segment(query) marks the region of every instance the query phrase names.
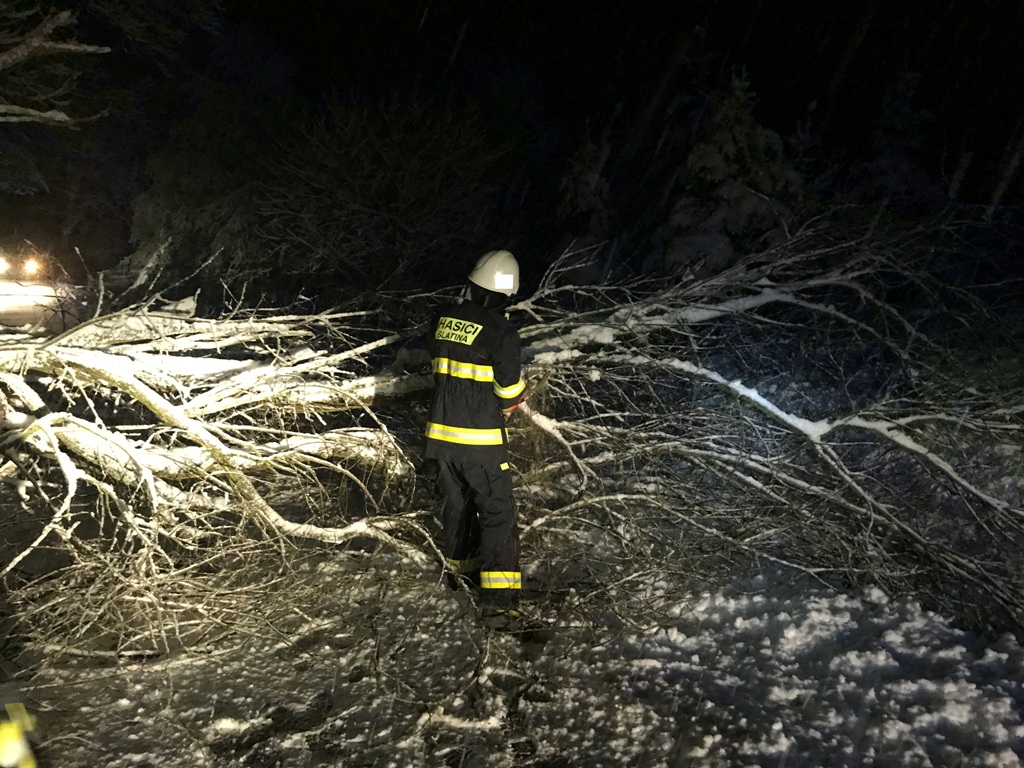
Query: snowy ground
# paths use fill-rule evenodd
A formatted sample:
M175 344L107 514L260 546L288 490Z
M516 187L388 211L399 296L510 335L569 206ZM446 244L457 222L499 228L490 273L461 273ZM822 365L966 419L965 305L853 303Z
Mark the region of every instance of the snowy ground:
M876 592L853 598L818 587L798 587L758 577L681 605L676 625L633 635L569 626L542 647L480 630L467 597L407 571L362 570L358 578L340 561L314 575L334 598L335 611L249 638L235 637L222 650L104 668L62 668L35 679L28 691L42 707L44 767L147 766L167 768L191 766L638 766L1016 766L1024 763L1024 651L1010 636L991 641L958 630L912 603L890 602ZM587 623L569 604L559 609L566 625Z

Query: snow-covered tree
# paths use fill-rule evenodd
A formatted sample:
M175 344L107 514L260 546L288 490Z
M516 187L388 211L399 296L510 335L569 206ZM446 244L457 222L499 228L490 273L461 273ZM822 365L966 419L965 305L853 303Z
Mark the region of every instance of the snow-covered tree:
M26 141L11 124L39 124L69 127L75 125L77 120L94 117L71 104L75 83L81 72L82 57L108 52L108 48L81 42L75 38L75 16L70 10L44 9L36 0L17 0L0 6L0 122L9 126L5 136L0 137L0 168L3 172L0 190L22 194L45 188L46 182L31 152L26 149Z
M543 605L605 630L668 621L680 595L719 577L772 564L839 586L870 582L894 594L912 594L981 628L1019 629L1024 618L1019 560L1023 536L1020 479L1012 473L1021 450L1020 366L970 297L929 278L924 257L943 242L935 229L902 233L819 220L713 278L676 277L585 287L565 283L556 264L535 293L512 308L522 328L531 399L511 425L527 585L552 598ZM379 296L365 308L308 317L248 313L212 320L145 306L96 319L51 340L9 340L0 351L8 486L21 496L22 511L10 515L5 581L32 645L52 653L151 653L237 631L256 632L275 616L325 605L312 574L324 559L395 551L418 578L437 579L442 565L432 543L436 503L419 456L424 403L431 377L392 350L416 335L412 296L391 306Z
M69 95L80 71L75 63L79 55L106 53L108 48L80 42L74 38L75 15L69 10L45 10L33 0L5 3L0 13L0 122L30 122L63 125L73 125L75 117L65 111Z
M353 98L332 102L321 116L298 115L282 104L267 108L228 88L215 88L148 164L154 183L137 201L132 235L138 250L120 270L133 279L148 269L147 287L190 293L201 286L217 310L230 303L286 305L304 297L321 309L382 283L394 288L414 286L436 288L454 278L445 267L460 254L479 250L492 230L500 192L495 167L504 150L491 141L473 109L394 98L372 103ZM183 183L180 168L192 169ZM451 264L460 275L466 265Z

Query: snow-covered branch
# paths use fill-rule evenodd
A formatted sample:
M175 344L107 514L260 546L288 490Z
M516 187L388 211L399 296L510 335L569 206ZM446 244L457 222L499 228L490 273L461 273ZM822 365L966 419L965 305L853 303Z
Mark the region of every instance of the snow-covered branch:
M588 621L606 626L657 623L693 584L772 562L834 585L868 583L913 596L986 628L1024 627L1024 583L1018 555L1024 548L1021 480L1011 469L1024 441L1024 397L1009 354L985 378L974 377L962 349L977 361L978 349L948 335L965 326L943 309L944 288L916 266L914 238L838 238L813 227L709 280L675 276L596 286L558 283L573 272L553 267L536 293L512 308L521 328L530 399L509 422L515 464L527 584L563 594ZM419 471L423 404L432 377L388 363L411 333L406 304L388 315L382 298L374 308L307 317L256 313L213 320L141 307L94 319L53 339L12 340L0 346L0 388L6 457L0 476L33 533L5 559L14 594L50 648L59 633L83 647L111 634L140 647L167 647L167 626L239 626L220 588L227 568L232 591L258 604L253 582L304 584L287 562L311 548L393 549L436 579L439 558L432 542L432 482ZM34 580L25 574L47 551L59 552L66 566ZM84 593L87 621L61 596ZM919 298L896 300L887 286L898 283ZM996 345L996 333L978 331L985 344Z
M656 576L673 562L713 571L735 556L787 563L835 583L871 581L895 592L911 593L979 624L1005 629L1024 626L1024 587L1018 555L1024 543L1021 478L1013 478L1006 458L1021 452L1020 387L1003 375L980 384L962 364L942 298L965 303L917 266L928 246L910 237L839 241L811 228L707 281L681 277L613 286L561 286L552 280L516 308L532 321L523 332L534 394L514 440L528 489L528 538L545 551L544 579L605 581L611 571L686 589L689 579ZM889 284L902 284L917 300L896 305L887 297ZM978 329L978 342L996 347L997 334ZM630 600L653 600L650 589L631 593ZM604 531L604 546L593 546L594 530ZM703 553L716 540L714 558ZM977 305L975 322L986 322Z
M111 316L99 317L53 339L16 339L0 348L0 391L3 395L3 442L9 458L7 483L17 488L28 507L38 509L36 534L11 552L2 576L16 580L48 550L65 550L75 565L18 592L45 629L48 648L64 633L65 641L87 645L99 638L95 617L83 624L74 619L74 606L56 598L54 590L82 584L83 573L112 590L94 608L107 616L108 631L125 622L123 600L164 604L159 594L171 580L198 588L206 581L193 579L196 569L215 575L221 564L264 546L271 553L287 540L335 547L374 541L418 562L438 558L429 533L415 515L394 514L393 505L406 508L415 473L406 448L368 408L377 388L388 390L387 378L369 375L368 357L402 335L394 333L375 338L357 327L368 315L356 312L309 317L273 316L210 320L137 308ZM182 610L193 612L213 598L201 590L182 603ZM95 550L102 538L110 541L107 549ZM63 490L55 497L47 489L55 485Z
M58 36L75 25L75 16L70 10L50 11L33 27L20 36L10 37L0 44L0 78L8 78L7 88L0 88L5 94L5 103L0 104L0 123L31 122L64 126L74 125L79 120L63 111L60 99L65 88L58 88L45 94L18 86L11 88L9 81L30 62L34 64L41 59L57 56L102 54L110 51L109 47L86 44L73 39L62 39ZM24 17L19 14L16 21L21 22ZM71 75L65 75L64 79L71 80Z

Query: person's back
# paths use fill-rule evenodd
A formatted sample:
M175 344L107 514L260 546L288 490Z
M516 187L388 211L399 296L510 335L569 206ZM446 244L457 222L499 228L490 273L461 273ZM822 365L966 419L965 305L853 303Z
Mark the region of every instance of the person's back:
M517 406L524 388L520 372L520 346L518 334L504 315L468 298L462 302L447 306L434 321L431 348L436 389L427 431L427 457L471 460L483 463L500 463L508 460L507 441L502 411Z

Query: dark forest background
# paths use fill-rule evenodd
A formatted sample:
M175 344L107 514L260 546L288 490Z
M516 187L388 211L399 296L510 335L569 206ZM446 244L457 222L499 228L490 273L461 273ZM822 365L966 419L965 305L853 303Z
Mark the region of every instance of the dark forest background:
M275 3L204 0L87 0L51 5L19 0L0 7L0 49L10 51L55 13L71 10L75 22L54 33L55 42L105 47L106 52L36 48L22 61L0 65L0 100L69 118L5 119L0 128L0 238L6 248L34 245L80 283L116 266L123 280L156 263L161 278L148 286L183 295L202 289L213 309L231 303L332 305L353 289L430 288L458 282L481 250L507 246L535 276L571 243L608 243L604 270L717 269L818 212L850 203L883 206L887 215L918 219L948 214L978 222L975 256L984 270L1018 271L1015 242L1024 123L1016 75L1024 64L1024 8L993 2L720 2L611 4L522 2L502 5L416 1Z

